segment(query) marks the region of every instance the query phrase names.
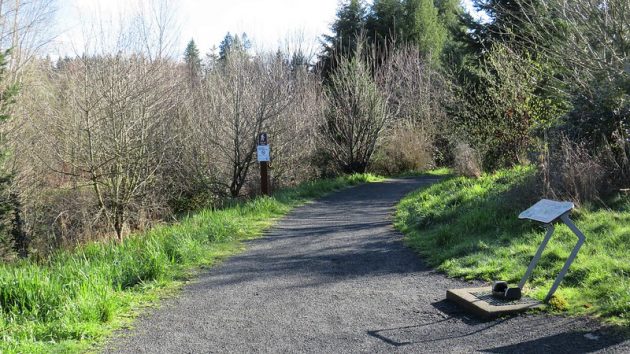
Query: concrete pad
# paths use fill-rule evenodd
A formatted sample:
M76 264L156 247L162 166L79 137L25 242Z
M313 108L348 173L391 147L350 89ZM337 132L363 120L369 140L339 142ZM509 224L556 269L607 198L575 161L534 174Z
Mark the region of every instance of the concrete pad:
M487 319L495 318L504 315L520 313L543 306L540 302L530 298L524 297L516 301L510 301L499 299L492 297L492 287L479 287L473 288L451 289L447 290L447 298L465 309L482 318Z

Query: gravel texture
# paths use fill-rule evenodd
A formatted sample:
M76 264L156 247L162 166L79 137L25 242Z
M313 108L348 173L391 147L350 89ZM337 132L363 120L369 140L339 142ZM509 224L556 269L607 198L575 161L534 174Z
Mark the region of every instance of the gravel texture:
M391 226L394 205L406 194L434 180L427 178L409 178L362 185L347 189L296 209L281 221L262 238L248 243L248 250L205 272L187 286L179 296L165 301L162 306L139 318L134 329L122 332L110 341L104 352L137 353L276 352L379 352L466 353L478 351L493 353L539 352L543 353L630 352L630 341L593 320L530 314L491 321L479 321L444 299L447 288L466 287L472 284L447 278L424 265L421 259L402 243L402 235Z

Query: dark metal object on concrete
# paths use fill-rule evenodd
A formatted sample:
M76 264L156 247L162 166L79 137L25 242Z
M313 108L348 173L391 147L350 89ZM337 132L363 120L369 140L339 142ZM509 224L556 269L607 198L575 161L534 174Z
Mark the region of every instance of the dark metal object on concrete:
M521 297L521 288L515 287L509 287L507 282L503 281L494 281L492 289L492 296L493 296L499 299L510 300L519 300Z
M519 299L515 299L499 298L493 295L493 291L491 287L480 287L476 288L451 289L447 291L447 299L451 300L463 308L481 318L486 319L490 319L506 315L524 312L541 306L541 303L533 299L526 297L519 297Z

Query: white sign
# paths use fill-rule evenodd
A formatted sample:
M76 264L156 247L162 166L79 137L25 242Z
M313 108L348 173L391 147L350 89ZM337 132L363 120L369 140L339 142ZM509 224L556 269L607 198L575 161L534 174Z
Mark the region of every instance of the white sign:
M270 160L270 149L269 145L258 145L257 148L257 156L258 162L269 162Z
M561 216L570 211L574 208L574 204L570 202L560 202L546 199L542 199L531 207L520 214L518 219L528 219L541 222L546 224L550 223Z

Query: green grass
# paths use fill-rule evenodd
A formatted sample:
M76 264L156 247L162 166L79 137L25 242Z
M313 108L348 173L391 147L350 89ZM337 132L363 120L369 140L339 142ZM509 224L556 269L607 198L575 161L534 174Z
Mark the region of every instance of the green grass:
M408 171L403 172L392 176L394 178L417 177L421 176L438 177L448 177L453 175L453 170L449 168L444 167L438 168L430 170Z
M462 177L452 177L407 196L398 206L396 225L406 236L407 243L418 252L433 266L451 276L467 279L504 280L516 284L525 271L544 235L544 229L535 223L517 219L518 214L538 200L535 185L535 170L531 167L518 167L473 179ZM630 326L630 201L627 197L609 201L608 208L585 205L573 212L572 217L588 238L555 295L549 310L598 316L614 323ZM525 290L527 294L542 301L577 240L566 226L562 225L557 228Z
M276 220L298 205L332 191L351 185L380 180L372 175L364 174L306 183L298 187L281 191L270 197L262 197L246 202L236 203L221 210L203 210L173 225L156 227L146 233L130 236L122 244L115 242L93 243L71 252L62 250L45 262L22 261L16 264L0 264L0 353L37 353L85 351L94 348L116 329L131 325L134 316L145 307L155 303L162 297L175 292L199 267L210 266L243 249L241 241L258 236Z

